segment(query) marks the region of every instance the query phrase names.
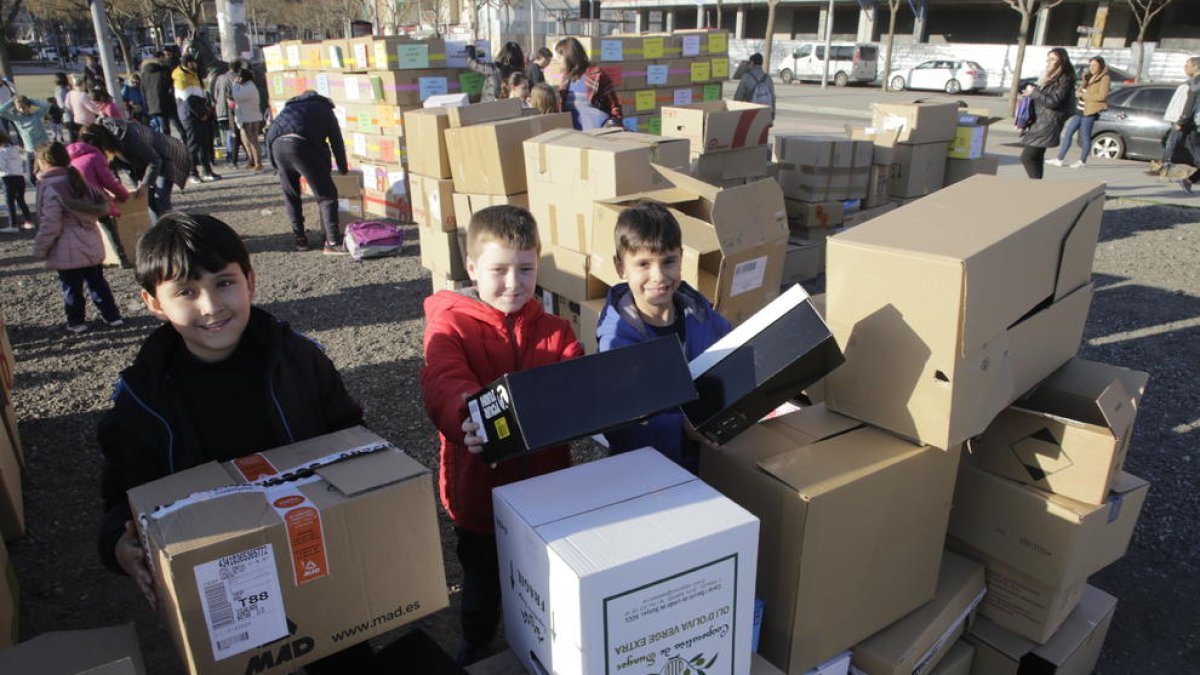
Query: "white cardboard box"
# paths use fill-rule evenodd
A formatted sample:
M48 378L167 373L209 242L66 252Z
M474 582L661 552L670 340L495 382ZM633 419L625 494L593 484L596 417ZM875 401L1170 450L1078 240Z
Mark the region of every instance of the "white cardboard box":
M504 486L493 491L506 639L529 672L575 673L677 672L713 664L720 673L749 675L759 520L652 449L646 448Z

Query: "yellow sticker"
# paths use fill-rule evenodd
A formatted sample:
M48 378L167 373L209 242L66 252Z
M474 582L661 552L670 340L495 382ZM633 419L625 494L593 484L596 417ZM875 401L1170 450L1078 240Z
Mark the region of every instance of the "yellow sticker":
M706 61L704 62L695 62L691 64L691 82L704 82L710 79L710 63Z
M729 75L729 61L725 58L714 58L711 63L711 74L713 79L727 79Z
M656 95L654 90L641 90L636 92L635 97L635 107L637 111L654 110L656 103Z
M642 56L646 59L661 58L664 52L664 37L646 37L643 42L643 52Z
M506 438L511 434L505 418L501 417L496 420L494 424L495 430L498 438L502 439Z
M708 47L709 54L718 54L727 52L727 32L714 32L709 34Z

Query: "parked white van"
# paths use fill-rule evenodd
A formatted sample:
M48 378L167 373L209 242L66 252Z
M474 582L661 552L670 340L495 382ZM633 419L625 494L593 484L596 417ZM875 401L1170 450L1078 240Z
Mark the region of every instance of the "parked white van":
M876 45L859 43L840 43L836 42L831 45L831 58L829 62L829 79L837 86L841 87L851 83L868 83L874 81L877 76L878 49ZM825 66L825 44L821 42L807 42L801 44L791 55L792 66L781 68L779 75L782 82L790 84L793 80L808 81L821 81Z

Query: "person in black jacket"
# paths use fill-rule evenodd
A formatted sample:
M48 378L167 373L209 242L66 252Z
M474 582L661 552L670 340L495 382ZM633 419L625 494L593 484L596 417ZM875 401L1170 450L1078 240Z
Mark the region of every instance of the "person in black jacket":
M185 137L183 127L178 115L176 103L173 92L171 73L174 67L168 60L167 53L159 50L154 57L143 61L140 70L143 94L146 102L146 113L149 117L150 125L153 129L169 136L171 135L170 127L173 123L181 139Z
M310 247L305 231L299 184L302 175L316 196L322 217L325 235L324 254L346 254L338 224L337 207L338 192L331 176L331 151L340 175L347 175L348 169L345 148L339 124L333 112L334 106L331 100L310 90L288 100L269 128L265 139L269 159L277 170L297 249L306 250Z
M495 101L503 98L502 87L513 71L525 71L525 59L521 48L516 42L508 41L497 54L494 62L490 63L480 60L476 47L470 43L466 47L466 58L469 68L485 76L485 80L481 96L481 102Z
M252 304L256 281L247 250L238 234L224 222L210 216L172 212L146 231L138 247L136 274L144 303L164 323L145 340L133 364L119 375L112 406L99 423L98 433L103 459L101 486L104 509L98 540L100 559L109 570L130 575L153 608L158 600L126 495L129 489L206 462L229 460L362 424L362 409L347 392L338 371L319 346ZM345 660L371 654L365 643L333 657L342 668L317 668L320 672L362 672L348 667Z
M1061 135L1067 120L1075 111L1075 78L1074 69L1065 50L1061 48L1053 48L1048 52L1046 69L1036 85L1030 84L1022 94L1032 99L1035 112L1034 123L1022 134L1021 143L1024 147L1021 154L1021 161L1029 178L1043 179L1046 149L1059 146Z
M543 70L548 66L552 59L553 55L548 48L543 47L538 49L535 55L529 62L526 67L526 75L529 80L531 88L546 81Z

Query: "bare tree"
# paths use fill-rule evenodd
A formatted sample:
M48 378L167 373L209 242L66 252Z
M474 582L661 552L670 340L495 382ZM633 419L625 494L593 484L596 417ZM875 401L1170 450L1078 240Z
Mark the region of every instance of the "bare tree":
M885 92L891 88L890 84L896 19L902 0L887 0L889 9L889 20L886 44L882 82L882 87Z
M766 28L766 33L762 51L764 62L764 69L769 75L772 65L772 53L777 7L780 0L767 0L768 8L768 12Z
M0 0L0 70L6 78L12 78L12 68L8 52L10 41L9 34L22 5L23 0Z
M1032 20L1038 12L1058 6L1064 0L1003 0L1009 7L1020 14L1021 20L1018 38L1018 48L1012 72L1012 80L1010 86L1008 115L1012 117L1016 110L1020 78Z
M1141 82L1145 58L1145 37L1148 27L1155 17L1171 4L1172 0L1124 0L1130 8L1138 25L1138 34L1137 38L1138 54L1137 66L1135 70L1135 82Z
M723 26L722 14L723 16L723 0L716 0L716 27L719 31Z
M205 22L205 0L158 0L161 7L180 14L188 25L190 34L195 35Z

